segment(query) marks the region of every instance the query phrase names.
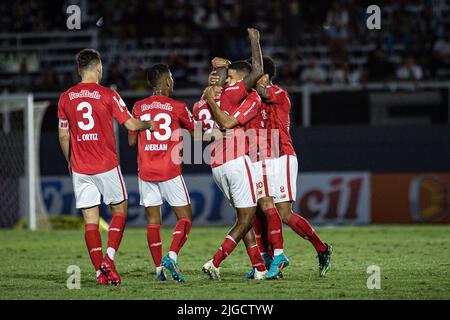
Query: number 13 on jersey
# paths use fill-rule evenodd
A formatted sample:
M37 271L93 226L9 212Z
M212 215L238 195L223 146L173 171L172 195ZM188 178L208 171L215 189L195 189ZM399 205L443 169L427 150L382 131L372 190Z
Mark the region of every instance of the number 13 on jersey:
M152 134L154 135L154 138L159 141L163 141L167 140L171 137L172 131L170 125L172 121L172 120L169 114L163 113L158 113L154 118L155 126L158 121L159 126L158 127L158 131L154 131L153 133L149 130L146 130L146 137L150 142ZM151 119L151 115L149 114L143 114L145 115L141 115L140 119L143 121L150 121Z

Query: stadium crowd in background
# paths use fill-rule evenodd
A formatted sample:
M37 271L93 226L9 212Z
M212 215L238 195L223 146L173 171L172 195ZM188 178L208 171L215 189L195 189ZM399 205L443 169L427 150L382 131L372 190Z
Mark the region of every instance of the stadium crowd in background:
M189 74L198 69L205 75L208 71L208 58L202 61L201 67L190 57L183 55L182 48L196 48L207 52L206 58L217 56L229 56L233 61L250 55L246 42L245 26L257 26L265 36L263 45L279 64L279 82L286 85L298 85L304 83L344 83L351 84L392 80L429 80L442 79L450 74L450 23L440 1L421 1L387 0L382 6L382 30L367 30L365 22L367 15L365 11L370 1L341 0L337 1L328 0L313 2L305 0L245 1L230 0L122 1L59 1L59 6L47 1L37 2L26 0L19 0L12 3L0 3L0 26L3 33L51 31L65 30L66 6L75 3L83 7L82 13L90 18L83 20L83 28L96 28L95 23L100 17L104 18L104 26L99 29L99 44L102 52L122 49L121 58L110 61L105 58L105 85L115 84L123 90L143 91L147 89L144 66L138 57L127 57L127 51L135 49L148 49L144 39L153 39L152 48L165 49L171 51L169 62L177 87L190 87L201 84L197 80L205 77L190 78ZM40 63L40 72L29 74L27 64L23 62L18 73L11 75L21 79L20 83L7 87L8 91L23 91L32 88L36 91L58 90L69 87L76 79L76 71L58 72L52 64ZM122 47L122 42L131 41L132 47ZM370 46L365 56L359 49ZM108 39L118 39L114 46ZM24 17L12 21L13 16ZM5 73L0 67L0 74Z

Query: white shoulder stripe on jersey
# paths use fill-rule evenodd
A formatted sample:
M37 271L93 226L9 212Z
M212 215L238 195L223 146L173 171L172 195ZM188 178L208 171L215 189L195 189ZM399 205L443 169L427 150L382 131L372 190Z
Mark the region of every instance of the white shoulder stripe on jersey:
M253 103L249 109L248 109L244 114L245 117L254 107L256 103L257 102L253 102Z
M281 90L280 88L279 90L274 93L277 94L278 94L283 92L282 88Z

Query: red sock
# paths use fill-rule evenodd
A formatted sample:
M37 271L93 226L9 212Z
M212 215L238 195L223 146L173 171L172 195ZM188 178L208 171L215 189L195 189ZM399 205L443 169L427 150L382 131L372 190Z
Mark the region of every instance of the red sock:
M272 249L283 249L283 240L282 225L282 221L280 216L276 208L271 208L264 211L267 218L268 230L269 243L270 243Z
M288 222L288 224L295 232L306 240L309 240L316 250L316 251L320 253L326 251L327 247L322 241L312 227L308 221L296 213L292 212L292 215Z
M171 244L170 251L172 251L178 254L180 250L183 246L187 240L191 227L191 222L190 220L186 218L181 218L183 219L179 219L175 227L173 234L173 239Z
M85 239L86 243L92 263L96 271L98 271L103 258L102 251L102 244L99 229L97 224L85 224Z
M160 232L161 226L160 224L147 224L147 238L148 246L150 250L155 266L156 267L160 266L161 265L162 255L162 245L161 236Z
M269 251L268 244L267 231L267 227L266 218L263 216L256 214L254 219L253 228L253 229L258 247L260 252L267 252Z
M266 270L265 264L257 245L254 246L249 248L247 248L247 252L253 267L257 269L257 270L261 272Z
M213 265L217 268L219 267L221 262L236 248L237 244L232 237L228 235L225 239L221 246L216 253L213 258Z
M118 249L122 239L126 222L126 215L123 213L117 213L113 215L109 228L108 235L107 253L110 259L114 260L115 253ZM108 252L110 248L114 249L114 253Z

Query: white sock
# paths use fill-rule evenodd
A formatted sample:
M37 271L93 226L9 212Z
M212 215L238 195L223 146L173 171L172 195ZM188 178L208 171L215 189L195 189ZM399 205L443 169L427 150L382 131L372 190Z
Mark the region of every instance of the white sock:
M114 260L115 255L116 251L114 248L110 247L108 247L106 252L108 256L111 260Z
M169 257L175 261L176 263L177 261L177 253L173 252L174 251L169 251L168 253Z
M283 253L284 252L283 249L274 249L274 256L277 256Z
M101 272L102 271L98 270L96 272L96 277L98 278L100 276Z

